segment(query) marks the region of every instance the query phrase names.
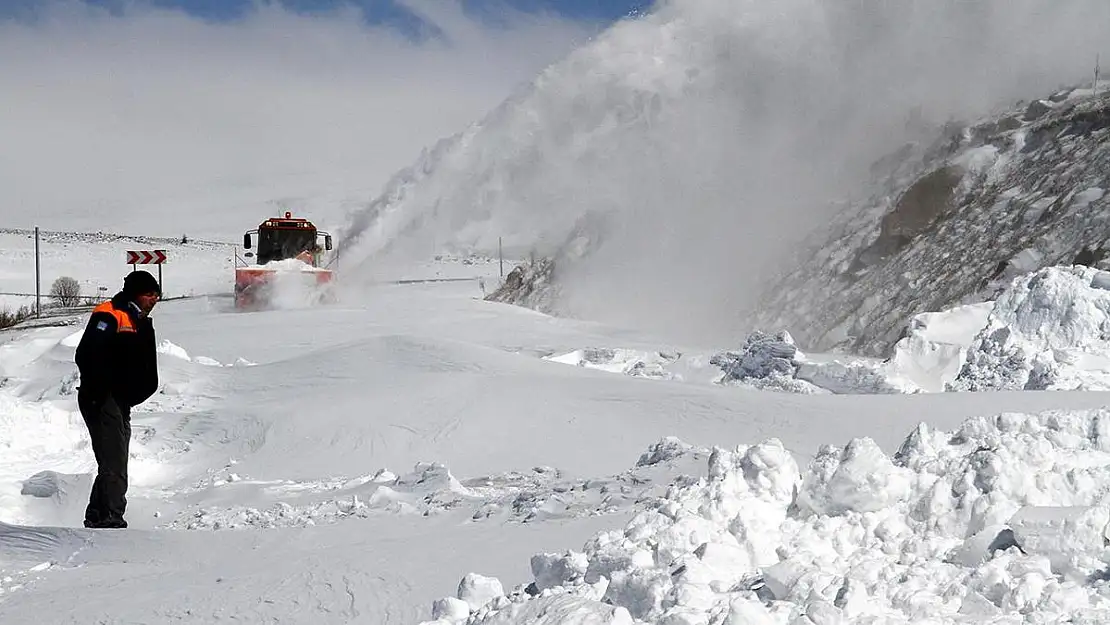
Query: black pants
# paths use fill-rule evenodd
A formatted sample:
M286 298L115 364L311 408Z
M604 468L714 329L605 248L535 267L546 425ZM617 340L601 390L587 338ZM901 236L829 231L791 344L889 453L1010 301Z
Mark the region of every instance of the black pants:
M89 432L98 470L92 487L84 521L85 527L106 528L122 528L128 526L124 520L128 482L127 468L131 433L130 409L119 405L110 395L95 397L79 392L78 397L79 407Z

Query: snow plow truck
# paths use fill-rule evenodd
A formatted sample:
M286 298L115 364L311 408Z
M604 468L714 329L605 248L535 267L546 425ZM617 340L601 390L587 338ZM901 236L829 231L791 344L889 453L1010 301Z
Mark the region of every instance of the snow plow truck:
M284 216L268 218L255 229L244 233L243 246L247 251L253 247L252 235L257 237L257 253L245 252L242 264L236 257L234 294L236 310L257 310L271 308L281 299L295 299L301 303L318 303L327 300L333 271L323 264L324 252L332 250L332 239L329 233L318 230L312 222L306 219L293 217L291 212L285 212ZM322 250L320 244L321 237L324 241ZM247 262L253 258L254 264Z

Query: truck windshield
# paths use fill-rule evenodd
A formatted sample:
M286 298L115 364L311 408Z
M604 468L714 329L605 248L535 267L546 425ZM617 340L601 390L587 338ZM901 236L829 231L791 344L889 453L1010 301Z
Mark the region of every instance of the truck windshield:
M311 250L316 246L316 231L312 229L260 229L258 235L259 239L257 257L258 264L265 264L273 261L289 259L304 251Z

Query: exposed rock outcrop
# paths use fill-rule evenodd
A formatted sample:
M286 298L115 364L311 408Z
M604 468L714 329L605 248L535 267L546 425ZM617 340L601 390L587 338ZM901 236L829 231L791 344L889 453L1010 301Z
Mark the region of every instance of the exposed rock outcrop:
M876 193L866 201L848 207L822 237L807 245L796 264L765 294L752 326L789 328L799 345L811 350L843 349L867 355L886 356L914 314L992 299L1015 278L1050 265L1099 264L1110 244L1110 92L1095 95L1088 89L1063 92L959 129L950 128L930 146L909 145L877 168Z

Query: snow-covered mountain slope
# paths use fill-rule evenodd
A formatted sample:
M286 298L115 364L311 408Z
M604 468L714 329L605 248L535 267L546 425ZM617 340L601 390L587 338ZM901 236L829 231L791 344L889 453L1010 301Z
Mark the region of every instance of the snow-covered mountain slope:
M817 350L839 347L870 354L887 353L912 315L995 298L1015 277L1046 266L1077 263L1092 265L1108 254L1106 222L1110 213L1110 84L1096 98L1089 89L1066 90L967 126L952 126L947 137L923 150L910 145L881 165L894 169L882 180L882 191L850 208L831 224L830 233L814 240L800 263L776 282L756 316L757 325L791 328L801 343Z
M670 0L643 18L623 21L542 73L527 90L467 129L429 149L412 167L398 174L368 207L355 211L343 231L343 255L370 270L389 259L453 249L495 251L500 241L515 257L567 255L559 271L560 313L630 325L687 330L695 338L719 344L752 327L744 313L755 307L765 278L778 275L808 231L823 233L845 198L869 194L870 165L908 142L930 141L946 120L981 116L999 103L1054 90L1063 76L1070 80L1085 74L1110 20L1110 6L1092 1L1061 5L1045 0L927 3L910 0L868 3ZM1024 38L1033 31L1042 45L1030 46Z

